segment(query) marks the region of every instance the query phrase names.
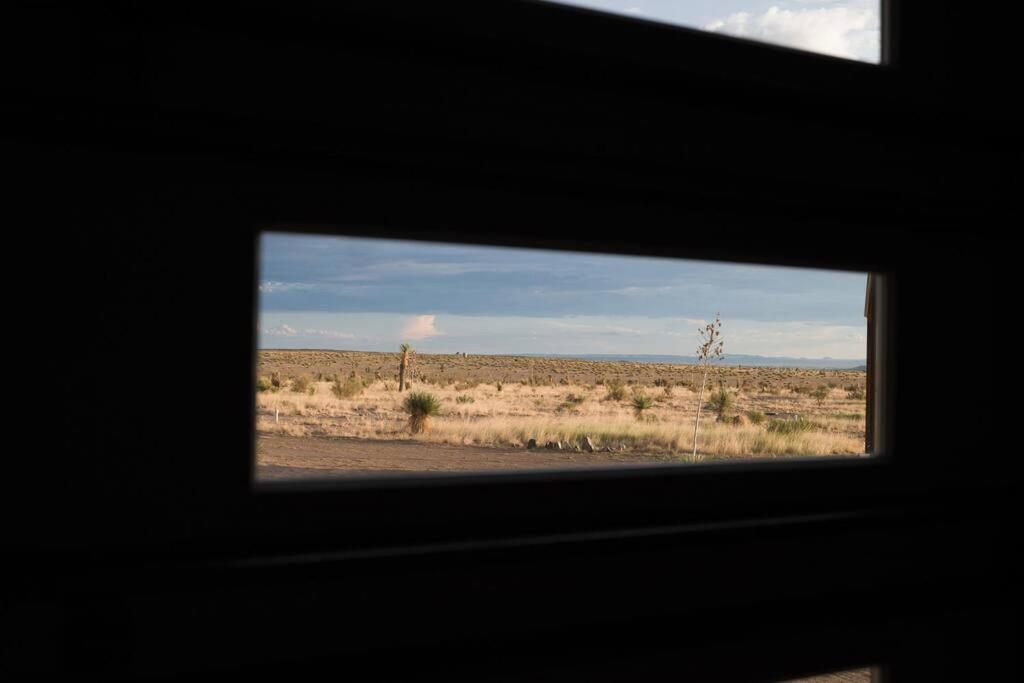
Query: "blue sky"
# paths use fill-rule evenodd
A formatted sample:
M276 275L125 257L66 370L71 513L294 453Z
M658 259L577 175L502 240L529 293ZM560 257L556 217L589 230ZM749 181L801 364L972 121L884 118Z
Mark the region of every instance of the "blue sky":
M572 5L717 32L857 60L877 63L879 59L879 0L553 0L561 4Z
M403 340L426 352L593 354L692 354L698 342L697 328L720 311L727 353L816 358L865 358L864 274L693 261L326 236L265 233L261 240L259 347L264 348L324 348L393 351Z

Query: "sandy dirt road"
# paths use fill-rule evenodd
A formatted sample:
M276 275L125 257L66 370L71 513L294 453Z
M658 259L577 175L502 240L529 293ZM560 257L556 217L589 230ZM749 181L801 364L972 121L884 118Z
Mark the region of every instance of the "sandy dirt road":
M531 450L435 444L406 440L385 441L352 438L298 437L281 435L259 434L257 450L257 479L262 481L330 477L353 477L420 472L456 472L542 469L667 463L663 456L629 453L616 453L560 451L541 448Z

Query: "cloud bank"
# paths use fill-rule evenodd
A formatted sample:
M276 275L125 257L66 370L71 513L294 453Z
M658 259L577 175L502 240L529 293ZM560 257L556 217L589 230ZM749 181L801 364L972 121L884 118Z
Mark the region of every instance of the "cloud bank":
M406 322L402 329L401 333L401 337L413 340L421 340L437 336L442 333L435 328L436 315L420 315L412 318Z
M737 12L711 22L702 27L709 31L758 40L840 57L865 61L879 61L879 19L877 2L859 2L844 6L788 9L772 6L760 13Z

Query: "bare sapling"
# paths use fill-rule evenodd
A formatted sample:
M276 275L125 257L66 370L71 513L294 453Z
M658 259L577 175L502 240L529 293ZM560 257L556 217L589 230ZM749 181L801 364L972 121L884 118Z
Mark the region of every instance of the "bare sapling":
M702 379L698 400L694 431L692 460L697 461L703 458L698 457L698 434L703 396L712 362L723 359L723 341L721 335L721 327L720 316L717 312L715 320L699 330L701 340L698 346L696 356L698 365L701 369Z

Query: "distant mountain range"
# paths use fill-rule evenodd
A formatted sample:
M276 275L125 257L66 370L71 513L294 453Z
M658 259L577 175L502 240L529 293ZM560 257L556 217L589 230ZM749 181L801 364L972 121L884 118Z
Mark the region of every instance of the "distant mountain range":
M845 370L866 372L866 361L862 359L804 358L782 357L768 357L756 355L727 354L724 360L714 364L728 366L775 367L784 368ZM514 354L522 356L610 361L619 361L658 364L676 364L689 365L697 363L696 356L639 354Z

